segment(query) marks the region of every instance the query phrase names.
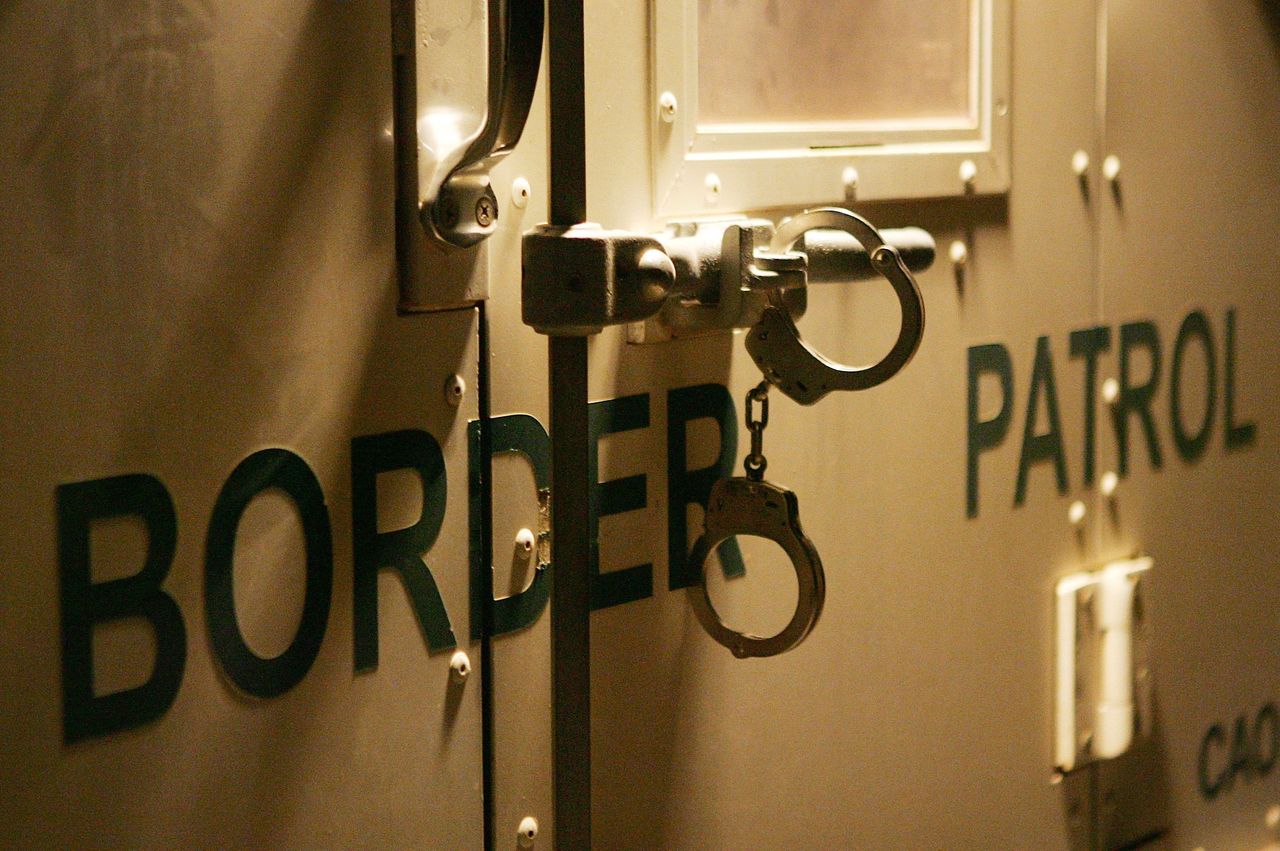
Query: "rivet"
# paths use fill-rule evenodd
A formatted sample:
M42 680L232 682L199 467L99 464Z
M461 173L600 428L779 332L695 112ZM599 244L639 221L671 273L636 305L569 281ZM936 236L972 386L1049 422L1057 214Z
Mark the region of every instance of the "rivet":
M467 679L471 672L471 663L467 654L463 651L458 651L453 654L450 663L450 678L456 683L462 683Z
M523 177L518 177L513 181L511 191L512 202L515 207L523 209L527 206L531 193L531 187L529 181Z
M1280 829L1280 804L1276 804L1268 808L1264 817L1264 822L1267 828L1274 832Z
M1115 378L1109 378L1103 381L1101 391L1101 395L1104 402L1109 405L1115 404L1119 397L1120 390L1119 383Z
M1069 505L1068 520L1072 526L1080 526L1083 522L1088 512L1084 501L1076 500Z
M517 830L517 836L518 844L523 848L527 848L532 847L537 836L539 828L537 820L532 816L526 816L521 821Z
M1078 178L1084 178L1088 171L1090 164L1090 157L1088 153L1081 148L1073 154L1071 162L1072 171Z
M958 269L964 268L967 264L969 258L967 246L962 240L956 240L951 243L949 247L948 254L951 263Z
M959 177L967 189L973 188L976 180L978 170L976 163L972 160L966 159L959 165Z
M842 182L845 194L847 200L855 200L857 192L859 180L859 174L856 168L849 166L844 168L842 175Z
M716 203L722 188L721 180L716 173L708 173L704 180L704 186L706 190L706 199L707 203L712 204Z
M444 395L446 403L452 407L459 407L465 394L466 386L464 379L459 375L455 374L447 378L444 385Z
M1106 497L1112 497L1115 493L1118 486L1118 477L1116 473L1112 471L1108 471L1102 475L1099 486L1102 494Z
M522 551L527 554L532 552L535 541L535 536L531 529L523 528L518 531L515 537L515 545Z
M1119 158L1113 154L1106 157L1103 163L1102 172L1105 179L1109 182L1113 183L1117 181L1121 170L1121 164Z
M678 102L676 96L671 91L664 91L660 96L658 101L660 118L666 123L673 123L678 111Z

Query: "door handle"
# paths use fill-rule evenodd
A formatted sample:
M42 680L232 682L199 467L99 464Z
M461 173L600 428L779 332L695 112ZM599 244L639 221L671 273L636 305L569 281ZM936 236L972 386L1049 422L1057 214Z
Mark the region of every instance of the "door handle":
M542 0L487 0L487 83L485 111L478 128L439 154L434 168L424 181L417 158L422 147L417 78L417 50L423 27L419 27L417 0L397 0L393 34L394 44L398 187L403 196L397 210L402 212L408 202L416 207L417 217L429 240L445 250L473 247L495 231L500 207L490 182L490 171L520 140L531 106L541 59L544 25L544 10Z

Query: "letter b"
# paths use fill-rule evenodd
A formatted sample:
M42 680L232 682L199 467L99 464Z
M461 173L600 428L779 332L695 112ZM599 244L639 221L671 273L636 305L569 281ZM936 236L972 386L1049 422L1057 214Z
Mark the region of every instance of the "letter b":
M142 473L63 485L57 488L58 545L60 587L64 740L71 742L134 727L162 716L172 704L180 687L186 660L186 629L177 603L160 587L172 564L176 545L176 519L171 497L159 479ZM96 697L93 692L93 629L96 624L139 617L149 622L155 634L156 652L152 674L144 684L121 691ZM92 521L125 516L139 516L149 533L144 567L132 576L94 584L91 577L90 529Z

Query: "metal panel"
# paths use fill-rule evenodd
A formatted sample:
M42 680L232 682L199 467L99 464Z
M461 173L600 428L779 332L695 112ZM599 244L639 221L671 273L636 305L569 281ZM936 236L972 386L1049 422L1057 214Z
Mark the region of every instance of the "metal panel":
M1116 522L1104 530L1108 548L1141 549L1154 556L1160 575L1153 602L1157 711L1163 731L1164 771L1170 794L1171 842L1175 847L1256 848L1275 840L1264 815L1280 798L1277 774L1258 770L1255 757L1211 800L1200 792L1199 761L1205 748L1209 781L1216 781L1235 743L1237 719L1243 718L1250 737L1262 708L1277 699L1275 676L1280 650L1273 624L1280 591L1274 579L1280 519L1276 509L1280 483L1275 423L1280 415L1280 382L1275 353L1280 262L1275 235L1280 218L1280 123L1280 16L1274 3L1183 2L1156 15L1144 4L1113 0L1107 4L1106 154L1118 157L1118 180L1099 194L1104 317L1112 324L1150 319L1159 327L1163 361L1155 406L1163 466L1154 470L1134 415L1130 473L1117 488ZM1179 450L1172 435L1171 389L1179 384L1183 429L1194 433L1205 412L1209 381L1201 340L1191 337L1175 380L1173 360L1179 327L1192 310L1203 310L1211 332L1216 368L1215 406L1204 454L1190 461ZM1225 381L1228 358L1234 362L1235 424L1256 423L1253 442L1228 447ZM1227 353L1226 312L1235 309L1234 356ZM1263 723L1263 763L1271 745ZM1146 375L1145 360L1133 368L1139 380Z
M864 395L831 397L809 410L779 400L768 435L769 477L797 491L806 530L828 563L827 606L816 630L797 651L770 660L737 661L701 633L682 592L669 590L666 544L668 389L723 382L737 403L759 376L733 335L633 348L611 331L592 342L592 395L596 400L646 393L650 425L602 441L600 480L646 475L646 508L601 520L602 572L652 562L653 596L596 612L593 625L594 829L600 847L1064 847L1073 834L1068 796L1050 781L1051 597L1053 579L1085 558L1065 517L1072 494L1058 496L1048 467L1032 469L1027 505L1010 507L1036 334L1049 334L1059 371L1061 413L1073 464L1072 492L1082 494L1077 464L1084 399L1068 382L1067 334L1096 317L1090 216L1070 164L1075 149L1090 149L1094 136L1094 16L1088 4L1041 4L1019 10L1014 40L1014 187L1007 200L868 207L877 224L923 224L946 245L964 239L970 258L962 287L945 264L922 277L930 319L921 353L900 377ZM644 3L602 2L588 9L589 39L600 51L588 59L590 218L611 227L652 228L645 188L645 140L657 125L641 58L646 55ZM1002 446L982 460L982 512L974 521L965 518L965 353L969 344L1006 341L1017 373L1015 428ZM845 361L864 361L890 345L892 301L885 287L815 291L803 326L806 338ZM767 618L773 591L747 563L747 578L727 583L737 611ZM691 426L691 467L715 456L715 429ZM1049 103L1065 79L1073 82L1061 101Z
M449 650L428 649L403 584L387 569L378 578L380 663L357 674L353 664L352 438L405 429L423 430L441 444L448 492L438 540L424 555L460 647L479 657L469 640L466 422L476 417L476 310L397 318L393 277L390 35L385 5L292 3L9 3L0 15L0 169L0 247L3 428L0 512L6 568L0 576L0 793L6 802L0 845L19 847L477 847L482 843L480 678L452 683ZM160 480L176 507L177 551L163 589L176 603L186 627L185 667L173 706L142 727L63 745L55 486L122 473L146 473ZM215 660L204 584L206 536L219 489L242 458L265 447L286 447L306 461L323 491L332 533L333 580L319 653L299 683L276 698L249 698ZM305 570L297 514L278 492L254 499L235 538L234 602L250 650L265 658L281 653L298 627ZM150 675L155 642L145 620L136 618L93 630L98 693L140 684ZM96 524L91 538L94 582L136 574L149 541L145 528L127 522ZM377 476L380 531L407 526L431 505L408 470ZM446 397L446 380L457 373L467 387L456 407Z

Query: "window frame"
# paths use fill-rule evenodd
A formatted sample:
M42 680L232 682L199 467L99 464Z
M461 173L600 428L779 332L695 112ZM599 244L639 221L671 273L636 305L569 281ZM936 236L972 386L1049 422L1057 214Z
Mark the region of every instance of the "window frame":
M975 114L955 124L940 120L794 124L698 126L698 0L651 0L651 76L657 120L653 140L653 209L657 219L835 202L937 198L1006 193L1010 186L1010 0L971 0L970 30L971 56L970 84Z

